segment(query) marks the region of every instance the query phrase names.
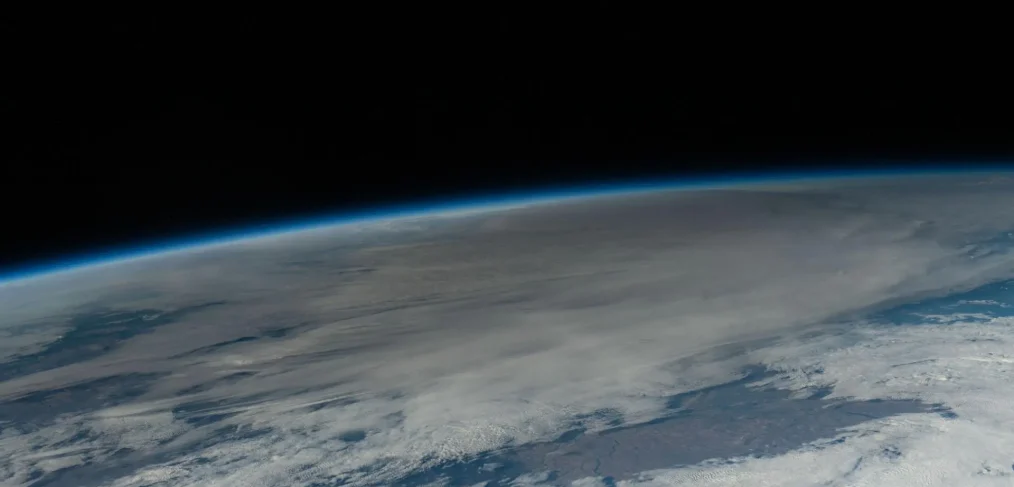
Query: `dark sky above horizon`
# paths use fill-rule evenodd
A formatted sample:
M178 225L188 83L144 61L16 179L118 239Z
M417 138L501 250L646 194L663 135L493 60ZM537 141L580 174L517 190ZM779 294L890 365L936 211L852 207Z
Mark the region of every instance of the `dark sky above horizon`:
M1003 164L1014 159L1013 98L1002 81L980 76L967 86L924 75L894 57L883 67L846 69L832 61L821 67L812 57L771 60L760 47L731 56L717 46L694 44L693 36L662 42L652 32L670 32L669 16L621 10L600 1L581 12L474 12L475 25L448 22L464 14L429 10L376 18L349 14L343 17L249 11L222 16L164 12L157 16L124 13L4 20L4 32L11 46L14 88L0 95L4 112L14 122L3 145L2 206L7 209L0 270L120 245L138 245L170 237L373 206L579 184L663 177L712 177L761 172L821 171L830 168L922 167L931 164ZM647 53L645 43L664 47L664 58Z

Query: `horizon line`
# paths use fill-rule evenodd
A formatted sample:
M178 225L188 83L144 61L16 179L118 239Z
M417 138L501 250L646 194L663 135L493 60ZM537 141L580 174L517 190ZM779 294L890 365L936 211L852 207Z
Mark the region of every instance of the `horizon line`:
M521 205L536 204L613 195L642 193L670 190L686 191L728 188L773 183L859 179L898 176L928 176L954 174L1000 174L1014 172L1010 166L1004 169L965 168L950 165L941 167L928 166L916 169L901 168L775 172L736 173L723 176L646 178L626 181L603 181L518 190L508 190L491 194L458 196L444 199L432 198L410 202L374 205L368 208L342 212L332 212L294 217L280 221L276 220L166 238L156 242L138 243L109 246L105 249L0 270L0 286L139 259L256 239L362 223L435 216L458 210L489 211Z

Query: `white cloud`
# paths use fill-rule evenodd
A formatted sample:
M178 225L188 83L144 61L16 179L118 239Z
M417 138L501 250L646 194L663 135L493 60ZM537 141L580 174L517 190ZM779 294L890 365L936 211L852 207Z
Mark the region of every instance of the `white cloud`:
M599 477L588 477L576 480L570 484L574 487L607 487L607 485L603 479Z
M717 346L791 334L892 301L972 286L1014 274L1014 256L990 243L997 232L1014 227L1014 193L1008 188L921 181L897 185L816 186L809 189L662 194L530 207L494 215L469 215L399 239L397 232L318 232L304 241L292 235L143 260L31 284L60 298L17 315L65 316L98 299L122 307L172 309L214 300L227 302L126 341L112 352L89 361L0 383L0 398L128 372L169 373L142 398L123 407L62 418L57 424L0 438L0 451L13 459L0 470L16 486L41 462L25 452L53 447L83 431L102 433L74 443L86 460L116 462L113 451L128 446L157 462L113 483L124 487L193 485L259 487L341 478L354 485L385 484L410 472L482 452L550 439L574 426L578 415L610 408L632 423L658 418L669 395L738 378L740 367L759 360L787 370L780 387L803 388L813 379L791 371L821 363L837 394L871 397L912 394L928 383L949 389L919 397L930 401L968 397L991 376L960 367L1000 367L981 361L952 359L948 370L910 369L920 376L883 375L877 364L900 359L922 360L948 350L944 336L934 343L929 326L902 338L882 338L874 330L850 337L864 343L823 356L816 338L725 356ZM902 475L897 459L876 456L887 443L910 455L930 455L914 443L933 440L941 429L969 428L963 439L988 431L987 423L965 424L966 404L958 421L913 414L871 424L839 444L777 458L651 474L655 482L725 485L732 479L778 483L783 465L807 465L807 480L834 479L853 468L857 452L865 459L853 475ZM172 408L203 401L205 413L233 414L214 426L197 427L172 414ZM0 287L0 303L46 301L42 295ZM288 333L211 349L204 347L288 326ZM891 339L923 344L906 351L887 348ZM180 395L182 390L220 380L200 392ZM974 460L1001 466L998 456ZM972 460L953 458L954 469Z
M627 487L672 486L814 486L818 485L879 486L985 486L1010 485L1014 480L1014 409L1010 393L1014 388L1014 355L1010 353L1014 340L1014 318L997 318L985 323L955 321L899 327L868 325L852 330L847 340L840 335L790 348L765 350L770 366L783 372L764 385L800 390L820 386L832 386L830 398L877 399L915 399L944 405L958 416L948 419L936 413L909 414L865 423L839 435L840 442L823 440L786 455L760 459L743 458L729 463L705 464L683 469L644 472L642 478L619 483ZM804 373L817 368L823 370L822 374ZM848 340L853 345L840 346Z

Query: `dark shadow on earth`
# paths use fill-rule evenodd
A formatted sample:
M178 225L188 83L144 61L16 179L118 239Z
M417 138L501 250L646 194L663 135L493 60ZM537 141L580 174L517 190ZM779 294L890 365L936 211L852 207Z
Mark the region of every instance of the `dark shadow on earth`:
M167 312L154 309L147 309L124 311L112 311L106 310L78 315L70 320L69 329L58 339L48 344L41 350L35 353L19 356L8 362L0 364L0 381L5 381L90 360L116 349L120 343L132 337L150 332L159 327L173 322L188 314L210 307L224 304L224 302L211 302Z
M82 414L131 402L148 391L153 383L168 374L125 374L116 376L106 377L61 388L38 391L8 401L0 402L0 419L18 429L25 430L52 423L58 416L68 414Z

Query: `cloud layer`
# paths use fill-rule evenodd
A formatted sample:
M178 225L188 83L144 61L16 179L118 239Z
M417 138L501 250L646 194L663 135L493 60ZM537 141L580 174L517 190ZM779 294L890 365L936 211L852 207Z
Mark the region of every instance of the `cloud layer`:
M1014 430L1010 427L1014 418L1011 401L1014 328L1014 318L1000 317L985 321L964 322L958 316L954 322L901 327L861 326L849 332L855 343L844 347L840 336L776 350L785 358L767 357L771 366L784 372L770 384L791 390L827 385L833 387L833 395L860 398L910 398L947 404L956 416L945 417L930 413L905 415L869 422L786 455L766 459L744 458L680 469L646 472L638 479L618 483L623 486L786 486L840 485L859 486L1009 486L1014 479ZM817 375L804 373L819 368L823 372Z
M0 476L10 485L27 485L32 477L94 467L89 482L126 486L164 485L263 486L332 481L358 485L388 484L418 469L492 450L552 439L594 411L615 410L627 424L663 416L666 396L739 378L743 366L760 362L787 370L781 388L813 386L790 372L819 364L829 371L821 378L839 394L866 397L913 396L950 405L956 395L999 387L1000 366L972 360L952 363L988 367L971 382L934 392L914 392L917 383L877 384L891 358L927 359L943 353L960 328L921 328L895 338L864 328L856 346L825 356L820 331L839 329L830 325L894 303L1014 276L1014 259L1008 239L1014 219L1014 182L1000 176L835 182L688 192L662 192L572 200L454 217L340 227L234 243L0 286L0 333L21 337L0 349L8 359L49 350L68 329L69 317L106 310L156 310L165 313L211 302L216 303L120 341L96 358L0 382L0 401L125 374L155 376L140 397L4 429L0 437ZM921 451L912 442L933 440L942 428L970 428L958 438L970 439L990 427L916 415L885 420L842 444L771 459L653 474L647 483L778 482L780 465L813 463L813 481L837 476L860 451L864 464L849 477L891 480L888 471L911 469ZM887 442L905 451L904 461L870 453ZM920 483L957 478L956 466ZM905 351L888 345L902 339L921 345ZM1004 408L995 396L980 417ZM996 448L1010 445L998 434ZM974 461L1004 462L999 456Z

